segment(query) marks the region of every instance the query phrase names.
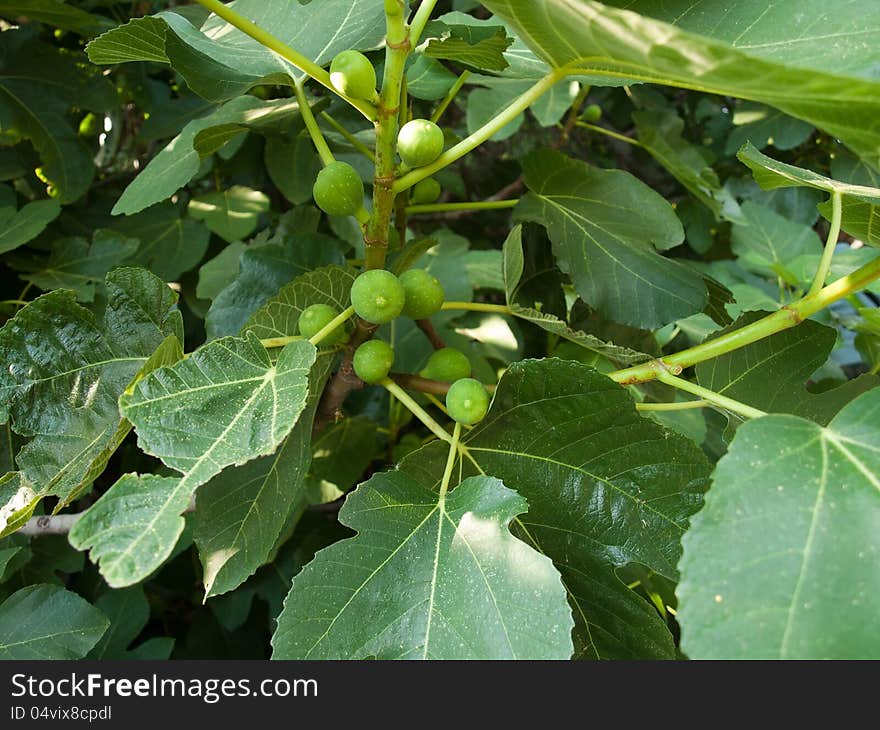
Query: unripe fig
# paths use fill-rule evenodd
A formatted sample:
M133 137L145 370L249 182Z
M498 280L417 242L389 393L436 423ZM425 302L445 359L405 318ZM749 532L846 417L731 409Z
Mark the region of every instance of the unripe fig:
M465 425L474 425L483 419L487 414L489 405L489 396L483 384L473 378L466 378L455 381L450 388L446 397L446 405L450 417L458 423Z
M334 161L325 167L319 172L313 187L313 198L320 209L331 215L341 216L354 214L363 206L364 190L363 182L355 169L349 164L339 161Z
M318 303L308 306L302 312L298 321L298 328L301 335L305 338L311 338L319 332L341 313L331 305ZM338 344L347 341L348 337L344 324L342 324L322 340L321 345L327 345Z
M394 361L394 352L391 346L382 340L374 339L360 345L353 356L353 367L356 375L366 383L371 384L378 383L388 376Z
M461 379L471 377L471 364L467 357L460 351L454 348L446 347L432 353L425 366L420 373L423 377L443 382L452 383Z
M100 121L96 115L90 112L80 121L79 130L78 129L80 135L86 137L93 137L98 136L102 129Z
M413 186L410 195L410 201L414 204L429 204L435 202L439 197L442 191L440 183L435 178L427 178L420 181Z
M336 55L330 66L330 80L335 89L346 96L356 99L371 100L375 97L377 80L375 69L369 59L362 53L352 50L345 50Z
M415 168L422 167L435 161L443 151L444 143L443 132L435 123L425 119L415 119L403 125L398 134L398 152L402 160L408 167Z
M409 269L400 276L400 280L405 292L405 304L402 312L404 316L414 319L425 319L439 311L445 299L445 293L442 285L438 279L423 269Z
M583 120L589 123L595 123L602 117L602 111L600 106L596 104L589 104L584 110L581 116Z
M363 272L355 279L351 291L351 302L358 316L367 321L376 324L384 324L391 321L400 315L404 307L406 295L403 286L398 278L389 271L382 269L374 269Z

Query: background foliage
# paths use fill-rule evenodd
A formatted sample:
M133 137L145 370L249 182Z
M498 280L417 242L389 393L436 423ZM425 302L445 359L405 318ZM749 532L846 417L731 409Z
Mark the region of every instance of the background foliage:
M642 0L442 0L405 69L410 116L439 116L449 148L490 125L490 139L448 167L405 173L398 184L434 173L451 208L399 209L389 269L425 268L443 283L447 300L491 306L445 309L432 318L436 336L467 354L475 377L497 388L487 420L464 433L451 491L440 485L449 448L383 388L354 388L339 419L321 396L339 365L341 350L291 339L303 308L319 302L343 310L367 252L356 220L326 216L312 202L312 184L321 165L301 111L307 102L335 155L373 183L374 126L358 111L314 82L297 98L305 73L198 5L159 0L0 0L0 431L0 658L476 658L879 657L876 597L880 592L880 285L874 272L880 235L880 6L868 0L841 4L806 0L720 4ZM235 9L320 66L349 47L363 51L383 70L384 7L378 0L237 0ZM412 375L422 369L433 347L414 322L399 318L378 333L396 347L395 371ZM754 341L694 360L671 355L766 321L776 323ZM829 293L812 285L830 229ZM686 369L678 381L649 368L663 354ZM414 395L443 427L449 420L424 393ZM538 85L542 93L493 124ZM705 408L680 408L695 397L711 400ZM475 212L455 203L491 201Z

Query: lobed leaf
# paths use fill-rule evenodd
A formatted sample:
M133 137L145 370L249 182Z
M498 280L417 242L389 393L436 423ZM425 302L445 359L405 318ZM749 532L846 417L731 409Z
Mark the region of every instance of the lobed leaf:
M866 391L880 385L880 378L865 374L838 386L818 393L810 393L804 385L816 371L825 363L834 347L837 337L837 330L807 319L796 327L780 331L763 339L696 365L697 380L702 386L770 413L787 413L797 415L825 425L848 403ZM724 334L752 323L765 316L767 312L747 312L728 328L717 333ZM731 415L732 422L739 423L741 418Z
M514 531L552 560L562 575L575 616L575 656L581 658L671 658L674 652L671 634L652 606L622 583L614 570L630 563L640 563L663 576L675 580L681 540L691 514L699 508L709 466L701 451L691 442L638 415L628 391L590 368L575 362L550 359L515 363L502 376L488 416L462 439L467 455L461 466L464 474L489 474L503 480L529 501L529 512L515 521ZM434 483L444 467L445 445L431 445L407 457L398 468L427 487Z
M508 532L511 520L528 509L525 499L490 477L469 477L444 497L423 487L407 474L391 472L375 475L351 494L340 513L340 521L358 531L358 535L325 548L295 577L272 641L274 658L391 659L567 659L571 654L571 613L561 581L551 562Z
M167 338L182 339L182 319L176 308L176 295L161 281L144 270L121 268L106 276L107 302L100 317L76 304L72 291L56 290L33 301L0 329L0 355L7 365L0 375L0 413L10 418L13 430L32 439L22 448L17 459L23 478L32 487L35 501L50 495L59 497L58 510L69 503L100 473L129 428L120 417L117 400Z
M238 97L253 86L261 84L280 84L292 86L292 80L303 78L303 73L274 53L216 16L210 16L199 30L178 13L168 11L135 19L96 38L87 47L89 58L95 64L111 64L141 61L168 63L182 76L193 91L211 101L224 101ZM340 51L348 49L366 50L379 46L384 33L383 6L369 0L326 0L307 6L298 3L237 0L235 10L318 64L325 65Z
M706 284L698 273L658 254L656 249L667 249L682 242L685 233L669 202L629 173L619 170L603 170L569 158L558 152L548 150L530 154L524 162L525 181L530 191L521 200L514 212L514 219L538 222L547 227L560 268L571 276L574 287L584 301L615 321L637 327L652 329L702 310L708 301Z

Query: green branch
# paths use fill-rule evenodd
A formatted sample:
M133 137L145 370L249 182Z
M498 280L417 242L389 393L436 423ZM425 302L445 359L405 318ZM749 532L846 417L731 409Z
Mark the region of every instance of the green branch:
M633 384L658 379L665 373L679 374L685 368L730 352L770 336L776 333L796 326L804 320L838 300L864 288L880 277L880 257L835 282L755 322L707 341L699 345L662 358L610 373L609 377L621 384Z
M709 403L748 418L757 418L767 415L767 413L686 380L675 376L666 371L658 375L658 380L673 387L698 396Z
M321 113L321 118L325 120L331 127L339 133L357 150L375 164L375 154L352 133L325 111Z
M332 84L329 73L314 62L297 51L279 39L218 0L196 0L202 5L223 19L228 23L252 38L290 63L342 98L361 112L364 116L372 121L376 119L376 110L375 106L366 101L353 99L339 93Z
M641 147L643 146L641 142L637 140L611 130L592 124L580 121L577 121L575 126L603 134L610 137L627 143L634 146Z
M309 339L310 344L317 346L324 339L335 331L339 327L349 320L355 313L354 306L349 306Z
M447 493L455 461L457 455L461 432L461 423L456 423L454 429L452 440L449 446L449 450L446 464L440 487L439 494L441 501Z
M469 70L465 70L460 75L444 98L431 116L431 121L437 123L448 107L455 98L471 74Z
M287 336L272 338L261 339L260 342L266 349L281 348L292 342L304 339L301 335L294 336Z
M307 130L320 158L323 165L327 166L334 162L335 158L332 153L319 127L306 97L302 81L296 81L294 86L296 95L299 105L301 114Z
M483 312L490 312L502 314L511 314L509 307L505 305L500 305L476 302L452 301L448 301L443 303L441 310L459 310Z
M520 199L512 199L510 200L466 202L458 202L412 205L406 207L406 213L411 214L452 212L467 211L496 210L507 209L515 207Z
M834 191L831 198L832 204L832 217L830 227L821 259L807 296L815 295L824 285L831 267L832 259L840 236L842 213L842 194L838 191Z
M639 411L644 411L648 412L652 411L663 412L689 410L703 408L709 405L708 401L702 399L683 402L655 403L636 403L636 409Z
M422 33L430 18L430 17L438 0L422 0L416 13L410 25L410 39L413 47L417 46Z
M453 163L489 139L523 112L566 75L562 70L555 70L537 82L502 111L473 133L443 153L433 163L411 171L397 179L393 186L394 193L398 193L408 189L417 183Z
M399 385L389 378L386 378L381 384L403 405L435 435L440 439L451 444L453 439L445 429L438 423L404 390Z
M408 28L402 12L397 12L399 6L392 1L386 4L386 47L385 62L376 123L375 171L373 189L373 213L365 228L365 265L367 269L384 267L388 244L388 235L395 199L394 183L395 179L396 145L405 66L411 47Z

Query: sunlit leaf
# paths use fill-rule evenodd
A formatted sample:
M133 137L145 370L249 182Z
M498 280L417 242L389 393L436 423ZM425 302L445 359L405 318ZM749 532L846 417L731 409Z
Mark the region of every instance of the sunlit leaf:
M360 534L323 550L295 577L273 638L274 658L403 659L565 659L571 655L571 613L561 581L551 561L508 533L510 522L529 507L524 499L495 479L480 476L468 479L444 496L429 490L402 472L376 474L347 498L339 519Z
M854 659L876 657L880 651L874 598L880 588L877 565L880 554L880 465L877 446L880 441L880 389L875 389L852 402L825 427L794 416L770 416L742 424L728 452L717 465L704 509L692 519L692 526L685 537L678 596L683 650L693 658Z

